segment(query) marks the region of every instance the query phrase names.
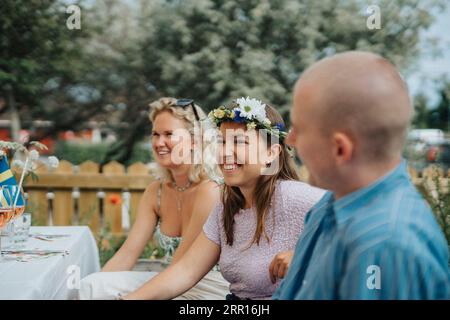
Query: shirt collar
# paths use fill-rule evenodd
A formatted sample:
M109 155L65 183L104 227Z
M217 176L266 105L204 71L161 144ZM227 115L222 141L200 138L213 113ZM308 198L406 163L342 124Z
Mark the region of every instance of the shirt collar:
M361 204L366 203L369 197L372 197L378 194L388 185L392 184L394 180L401 178L405 178L409 179L406 160L402 159L401 163L395 168L382 177L366 187L360 189L349 194L338 200L334 200L334 193L333 196L333 210L335 214L335 218L338 225L343 223L358 213L357 207L361 207Z

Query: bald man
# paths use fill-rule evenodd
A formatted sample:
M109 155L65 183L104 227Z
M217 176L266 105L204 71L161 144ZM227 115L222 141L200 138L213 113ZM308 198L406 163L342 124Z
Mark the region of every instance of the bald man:
M429 207L409 179L406 163L402 158L402 148L413 112L407 88L399 73L392 64L380 56L363 52L347 52L319 61L304 72L295 86L291 113L292 129L286 141L295 148L310 174L310 183L315 186L330 190L307 215L304 230L298 243L288 273L273 298L280 299L450 299L450 283L448 245Z

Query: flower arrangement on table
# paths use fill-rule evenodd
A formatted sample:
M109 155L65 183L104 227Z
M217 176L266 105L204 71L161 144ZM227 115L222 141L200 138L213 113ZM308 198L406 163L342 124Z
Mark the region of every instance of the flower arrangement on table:
M232 105L228 108L221 106L213 110L208 115L208 117L218 128L222 122L228 121L246 124L247 129L261 129L265 130L270 134L276 136L281 139L284 139L287 135L283 124L272 124L270 120L267 117L265 108L267 106L259 100L250 97L244 98L243 97L235 100Z
M0 141L0 231L12 220L22 215L25 210L26 200L23 191L23 185L26 174L32 174L34 178L38 178L33 171L37 168L36 163L39 157L39 153L36 149L47 149L46 146L38 142L30 142L29 145L35 149L29 151L23 144L15 142ZM26 154L26 159L24 163L18 160L15 161L15 165L22 168L22 173L18 184L10 168L10 164L8 161L8 156L12 159L17 150ZM58 158L54 157L48 160L52 167L57 167L59 163ZM1 249L1 236L0 238L0 260L3 260L3 253Z
M4 167L0 167L0 174L4 171L1 168L9 169L10 167L22 169L22 173L21 180L25 180L29 175L35 181L39 178L35 172L38 168L42 166L37 164L40 155L38 150L49 150L46 146L40 142L34 141L29 142L29 146L34 149L28 150L25 145L17 142L0 141L0 163L2 163ZM21 160L15 160L10 163L8 162L8 158L11 160L16 152L20 152L24 153L26 157L25 162ZM49 166L52 168L57 168L59 164L58 158L54 156L50 156L48 159ZM3 185L2 179L0 179L0 185Z

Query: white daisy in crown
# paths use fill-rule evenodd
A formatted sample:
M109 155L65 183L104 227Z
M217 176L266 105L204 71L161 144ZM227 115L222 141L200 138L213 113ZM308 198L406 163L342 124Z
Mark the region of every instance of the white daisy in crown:
M264 104L259 100L252 98L249 97L245 98L240 98L236 99L236 102L239 106L240 116L249 119L249 120L256 119L260 121L264 121L266 118L266 113L265 109L266 105Z

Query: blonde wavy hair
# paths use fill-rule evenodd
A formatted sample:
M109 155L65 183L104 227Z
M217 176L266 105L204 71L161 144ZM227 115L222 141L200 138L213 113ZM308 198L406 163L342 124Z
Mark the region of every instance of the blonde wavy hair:
M172 97L163 97L149 104L150 110L149 119L152 124L160 113L168 111L175 117L185 122L187 130L190 132L194 139L201 138L193 136L197 132L203 132L203 130L196 130L196 128L203 129L204 123L202 120L207 118L205 113L200 106L193 104L201 121L197 121L191 105L186 107L177 106L177 99ZM208 179L221 183L221 174L216 161L209 161L214 158L214 152L215 152L212 139L209 139L202 136L202 147L201 154L202 158L199 164L196 163L192 164L188 174L188 177L191 182L196 183ZM174 182L174 180L169 170L160 166L157 162L153 168L153 172L157 178Z

